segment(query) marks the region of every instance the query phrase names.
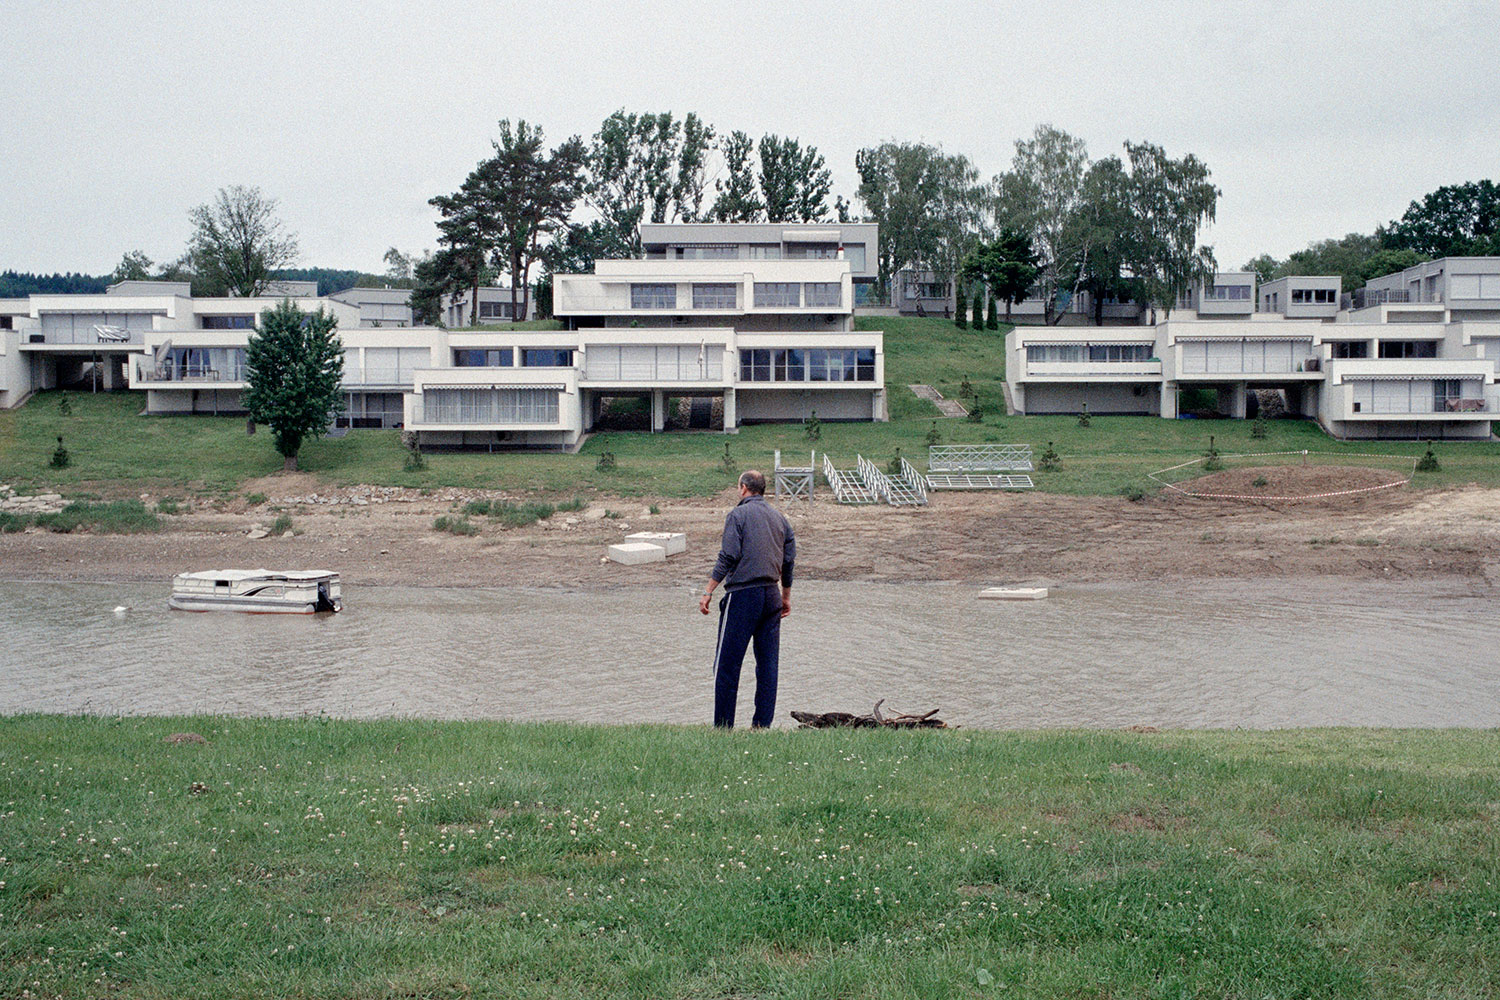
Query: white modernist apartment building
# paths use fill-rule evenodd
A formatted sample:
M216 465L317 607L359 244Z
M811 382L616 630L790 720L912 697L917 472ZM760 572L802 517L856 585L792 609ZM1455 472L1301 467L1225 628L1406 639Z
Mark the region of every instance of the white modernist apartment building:
M1013 411L1022 414L1091 412L1177 416L1180 394L1187 389L1217 390L1222 411L1243 418L1249 389L1281 390L1290 412L1314 419L1334 437L1488 439L1500 398L1500 258L1448 258L1372 281L1353 295L1341 296L1339 276L1286 277L1257 287L1253 273L1224 272L1186 298L1162 323L1143 327L1016 327L1006 338L1007 386Z
M383 296L356 289L326 297L290 297L303 310L325 309L336 317L344 351L344 403L336 422L345 427L406 428L427 446L577 448L610 398L633 397L649 401L652 430L665 429L668 398L715 400L726 432L745 422L801 420L815 412L823 420L884 420L885 416L883 334L853 330L854 292L850 262L836 252L829 256L598 261L593 274L555 275L554 307L562 330L472 330L402 325ZM242 413L246 345L263 312L282 298L193 298L184 282L122 282L97 295L40 296L0 302L0 406L18 406L32 391L87 381L101 389L127 388L144 391L147 414ZM719 240L731 240L738 226L717 226ZM838 229L823 235L838 244ZM799 236L820 235L802 226Z

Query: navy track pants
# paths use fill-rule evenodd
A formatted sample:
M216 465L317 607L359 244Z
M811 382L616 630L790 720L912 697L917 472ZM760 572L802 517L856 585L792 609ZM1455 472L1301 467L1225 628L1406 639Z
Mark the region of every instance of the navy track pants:
M748 587L728 593L720 602L719 634L715 654L715 693L714 726L728 728L733 727L742 662L747 648L753 643L756 666L756 684L752 727L769 727L773 721L778 679L779 645L782 603L779 586Z

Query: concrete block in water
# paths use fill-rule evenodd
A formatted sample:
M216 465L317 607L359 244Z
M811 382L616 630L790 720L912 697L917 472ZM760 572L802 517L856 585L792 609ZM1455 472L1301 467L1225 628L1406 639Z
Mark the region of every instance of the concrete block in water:
M684 552L686 548L686 538L685 533L653 532L636 532L625 536L627 542L638 543L645 543L660 546L668 556Z
M992 587L982 590L978 595L980 599L997 600L1040 600L1048 597L1048 588L1000 587Z
M607 559L625 565L636 565L653 562L665 561L668 552L662 546L643 542L627 542L608 546Z

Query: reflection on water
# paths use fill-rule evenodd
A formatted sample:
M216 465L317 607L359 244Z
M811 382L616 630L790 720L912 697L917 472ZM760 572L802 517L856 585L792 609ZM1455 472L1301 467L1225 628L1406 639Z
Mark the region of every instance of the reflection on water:
M1058 591L1046 602L980 602L973 587L809 582L799 586L795 613L784 625L779 725L791 709L865 711L878 697L904 712L940 708L948 721L981 728L1062 726L1263 727L1322 725L1500 726L1500 620L1494 600L1447 586L1231 583L1186 586L1088 588ZM709 670L716 620L696 613L696 588L637 588L589 592L345 587L346 612L332 617L168 613L165 586L2 582L0 586L0 713L53 712L378 716L571 720L597 722L703 722L712 715ZM747 661L739 717L747 720L754 676Z

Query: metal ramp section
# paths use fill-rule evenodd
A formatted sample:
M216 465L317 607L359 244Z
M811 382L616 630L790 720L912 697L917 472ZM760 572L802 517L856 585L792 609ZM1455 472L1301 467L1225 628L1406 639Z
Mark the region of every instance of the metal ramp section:
M1015 444L962 444L958 445L933 445L929 447L929 473L1004 473L1033 471L1032 450L1031 445Z
M913 502L920 505L927 505L927 480L906 458L902 457L901 462L901 473L899 481L909 490L913 497Z
M812 501L816 468L815 461L815 451L810 452L809 465L805 467L787 466L782 465L780 449L775 451L774 479L775 483L775 496Z
M932 490L975 490L1020 489L1034 488L1031 476L1023 474L959 474L929 473L926 478L928 488Z
M860 475L854 471L836 469L830 456L825 452L823 467L824 476L833 492L837 502L847 504L867 504L875 502Z
M925 489L916 490L906 478L904 473L900 476L892 476L882 471L862 456L857 456L857 468L866 488L875 499L893 506L914 506L926 504Z

